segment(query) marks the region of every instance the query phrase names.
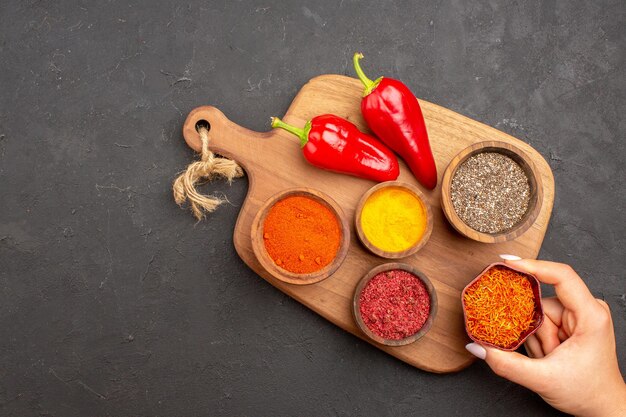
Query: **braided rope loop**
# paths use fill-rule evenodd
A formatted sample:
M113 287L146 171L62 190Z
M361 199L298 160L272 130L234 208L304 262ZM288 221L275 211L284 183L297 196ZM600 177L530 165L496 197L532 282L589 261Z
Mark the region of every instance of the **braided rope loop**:
M209 130L205 127L200 127L198 131L202 143L201 156L200 160L190 164L185 171L180 174L173 183L173 193L174 199L179 206L183 207L187 201L192 212L198 221L204 219L207 213L211 213L221 204L227 200L212 196L204 195L197 191L196 186L211 181L216 178L220 177L224 178L230 183L235 178L243 177L244 173L242 169L235 161L225 158L217 156L209 150Z

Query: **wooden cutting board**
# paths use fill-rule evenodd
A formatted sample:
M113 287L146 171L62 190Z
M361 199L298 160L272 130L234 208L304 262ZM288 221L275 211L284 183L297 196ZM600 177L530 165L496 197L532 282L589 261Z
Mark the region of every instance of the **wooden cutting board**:
M183 128L184 139L196 151L200 151L200 138L195 129L197 121L206 120L210 125L210 148L215 152L236 160L245 170L249 178L249 189L234 230L234 245L241 259L260 276L282 291L342 328L366 340L354 322L351 312L351 302L357 281L372 268L387 261L368 253L359 242L354 227L355 206L364 192L373 186L374 182L320 170L308 164L302 155L297 137L279 129L261 133L248 130L231 122L217 108L207 106L194 109L189 115ZM478 243L461 236L448 224L441 209L440 185L433 192L421 188L402 161L399 180L417 185L423 190L434 214L434 228L429 242L417 253L400 261L414 265L428 276L436 288L439 304L434 326L425 337L410 345L399 347L375 346L411 365L427 371L441 373L461 370L474 360L463 347L470 341L464 330L460 290L488 264L499 260L498 254L513 254L527 258L536 258L547 228L554 201L554 180L549 166L539 153L527 144L509 135L434 104L420 100L438 170L439 182L448 163L459 151L474 143L489 140L509 142L526 152L541 175L544 189L541 210L536 222L528 231L514 241L496 244ZM302 286L287 284L272 278L262 267L254 255L251 242L251 224L261 205L274 194L292 187L308 187L317 189L333 198L342 208L351 226L351 240L349 252L341 267L329 278L316 284ZM347 118L364 131L368 131L360 113L361 83L356 79L338 75L323 75L310 80L298 93L283 119L292 125L303 127L306 121L317 115L331 113Z

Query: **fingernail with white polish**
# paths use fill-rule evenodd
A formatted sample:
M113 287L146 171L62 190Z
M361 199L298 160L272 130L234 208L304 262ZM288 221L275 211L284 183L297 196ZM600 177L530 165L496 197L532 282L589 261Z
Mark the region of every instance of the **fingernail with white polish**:
M523 259L519 257L519 256L507 254L500 254L499 257L504 260L515 261L516 261Z
M476 343L470 343L465 346L465 347L467 351L468 351L473 355L480 359L484 360L486 357L487 352L486 352L485 348L480 345Z

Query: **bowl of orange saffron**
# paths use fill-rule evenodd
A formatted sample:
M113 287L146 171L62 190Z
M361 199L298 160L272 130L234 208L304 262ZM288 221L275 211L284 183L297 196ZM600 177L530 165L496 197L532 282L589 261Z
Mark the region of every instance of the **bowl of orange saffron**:
M531 335L540 327L543 322L544 316L541 301L541 293L539 281L533 275L523 272L503 263L495 263L490 265L476 278L466 286L462 293L462 300L466 330L469 336L473 341L507 351L514 351Z
M317 190L306 188L297 188L283 191L270 198L260 209L252 224L252 243L254 252L259 262L274 278L291 284L302 285L315 283L327 278L337 270L347 255L350 237L350 231L341 208L333 199Z
M431 234L433 227L433 219L430 207L426 202L424 196L418 188L410 184L396 181L381 183L369 189L361 198L356 208L355 227L361 243L371 252L383 258L396 259L407 257L415 253L425 245Z

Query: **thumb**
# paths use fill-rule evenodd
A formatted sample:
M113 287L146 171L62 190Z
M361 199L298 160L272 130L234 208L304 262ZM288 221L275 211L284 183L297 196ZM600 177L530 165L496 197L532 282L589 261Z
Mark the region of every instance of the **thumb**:
M467 348L471 353L480 358L485 360L489 367L498 375L511 381L537 392L541 390L541 383L546 379L542 377L543 369L540 363L541 359L532 359L516 352L509 352L486 346L483 346L472 342Z

